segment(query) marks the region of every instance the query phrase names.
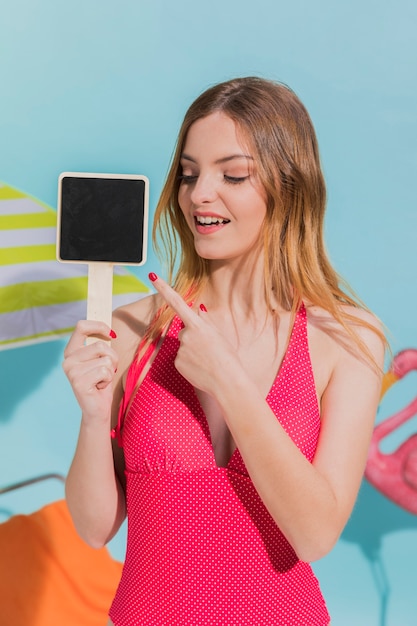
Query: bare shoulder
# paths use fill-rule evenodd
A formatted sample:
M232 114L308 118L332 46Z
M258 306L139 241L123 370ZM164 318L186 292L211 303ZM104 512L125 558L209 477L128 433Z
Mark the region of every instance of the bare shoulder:
M346 306L341 308L346 316L346 323L351 327L355 334L362 343L362 345L367 351L377 369L382 370L386 346L385 339L385 330L382 323L372 312L358 307ZM361 352L357 350L358 346L352 337L344 347L353 358L360 358Z
M120 307L113 312L113 324L122 332L131 332L138 336L143 334L153 317L156 313L161 304L161 297L157 294L153 294L142 298L127 305Z
M112 347L118 352L122 367L130 364L133 358L140 341L154 317L161 304L161 299L159 295L155 294L143 298L127 305L120 307L113 312L112 321L112 325L117 337L112 343Z
M347 327L355 333L365 344L372 343L377 339L381 344L381 338L384 333L383 325L379 319L372 313L365 309L348 305L340 305L340 312ZM313 305L307 306L308 321L309 325L314 332L322 333L331 339L335 341L344 339L349 344L349 338L354 341L351 335L341 323L332 316L330 312L320 307Z
M309 345L312 364L319 392L324 390L336 369L345 370L350 367L379 370L383 365L385 346L383 340L384 329L379 319L369 311L358 307L341 305L340 310L347 329L326 310L315 305L307 306Z

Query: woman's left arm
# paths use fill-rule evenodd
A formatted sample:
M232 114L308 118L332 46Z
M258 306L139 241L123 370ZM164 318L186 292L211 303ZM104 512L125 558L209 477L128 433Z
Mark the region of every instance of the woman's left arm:
M216 384L216 397L253 482L265 505L301 560L314 561L328 553L337 541L352 511L363 475L380 393L384 348L381 339L372 330L362 327L358 332L381 372L356 351L340 347L330 379L321 399L321 427L317 450L312 464L307 460L281 426L269 407L244 372L237 370L237 376L226 385Z

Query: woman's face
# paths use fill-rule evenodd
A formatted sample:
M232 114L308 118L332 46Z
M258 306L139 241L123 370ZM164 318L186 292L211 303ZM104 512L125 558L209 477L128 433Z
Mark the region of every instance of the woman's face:
M229 260L241 258L258 247L259 237L266 212L265 194L256 176L254 159L248 148L238 136L236 125L225 113L217 112L195 122L189 129L181 157L182 177L178 195L179 204L189 227L193 233L196 252L202 258L213 260Z

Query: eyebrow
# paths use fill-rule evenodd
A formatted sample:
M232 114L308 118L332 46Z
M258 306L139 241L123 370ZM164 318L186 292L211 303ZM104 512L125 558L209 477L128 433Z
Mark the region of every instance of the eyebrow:
M237 159L245 159L253 161L253 157L249 155L243 154L232 154L232 155L220 158L215 161L215 164L220 164L228 162ZM182 160L186 160L194 163L198 162L190 156L184 153L182 153L180 159Z

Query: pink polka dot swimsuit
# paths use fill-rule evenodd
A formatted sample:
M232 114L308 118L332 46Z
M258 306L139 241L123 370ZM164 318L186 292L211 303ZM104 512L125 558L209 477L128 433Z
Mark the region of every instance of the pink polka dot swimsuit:
M117 434L124 449L127 483L128 534L126 557L121 581L109 614L115 626L327 626L330 620L318 583L309 564L300 561L264 506L251 481L240 453L236 448L226 468L216 465L207 421L194 389L175 369L174 362L179 343L177 337L183 323L175 318L152 365L140 386ZM306 311L303 305L298 312L284 360L266 399L284 428L309 461L314 458L320 427L320 417L308 348ZM125 405L143 364L133 364L128 376Z

